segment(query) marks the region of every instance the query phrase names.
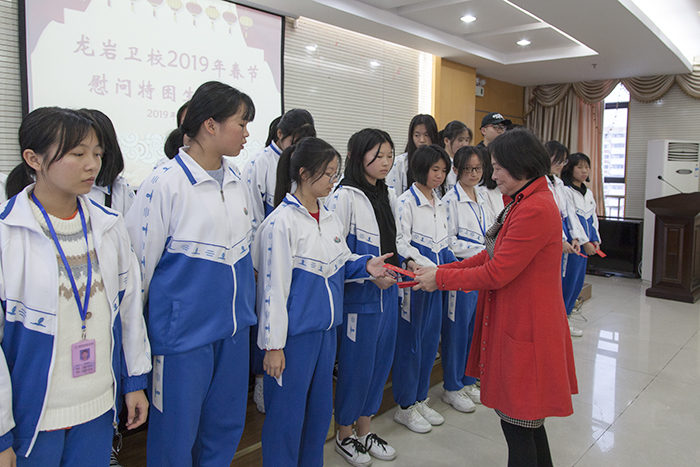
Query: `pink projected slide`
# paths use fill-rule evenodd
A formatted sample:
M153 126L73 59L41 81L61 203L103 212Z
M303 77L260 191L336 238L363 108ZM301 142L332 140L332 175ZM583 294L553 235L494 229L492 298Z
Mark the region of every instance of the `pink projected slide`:
M137 187L162 156L165 138L176 126L176 110L188 100L199 85L210 80L222 81L250 95L256 106L256 120L247 126L251 134L242 154L233 160L241 167L248 158L263 147L270 121L281 114L281 97L282 17L219 0L25 0L27 76L27 93L29 109L45 106L98 109L106 113L114 123L125 159L125 177Z

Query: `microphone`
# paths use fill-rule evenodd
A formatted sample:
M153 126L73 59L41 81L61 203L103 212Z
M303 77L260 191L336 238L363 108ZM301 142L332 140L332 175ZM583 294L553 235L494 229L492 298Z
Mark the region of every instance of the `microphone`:
M658 175L657 178L670 186L680 193L683 194L683 192L679 189L666 180L660 175Z

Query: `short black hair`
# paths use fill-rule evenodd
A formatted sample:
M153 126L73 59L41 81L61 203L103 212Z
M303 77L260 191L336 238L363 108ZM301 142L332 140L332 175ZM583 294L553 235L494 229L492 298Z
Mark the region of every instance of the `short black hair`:
M457 180L461 179L462 174L466 169L468 163L472 156L472 155L476 155L484 168L485 168L485 161L489 156L483 152L480 148L473 146L466 146L461 148L455 153L454 162L454 166L457 170ZM483 171L482 176L483 178Z
M487 148L495 162L505 169L514 178L518 180L529 180L551 173L551 159L545 147L535 134L523 127L504 133L495 138Z
M97 131L98 136L103 152L102 165L94 184L97 186L107 187L113 183L124 168L123 154L119 146L115 129L111 120L107 115L100 111L95 109L82 109L79 111L92 120Z
M180 108L179 108L176 114L176 122L178 127L182 124L183 120L183 116L186 112L189 106L190 102L188 99Z
M569 186L573 185L573 172L574 168L582 162L588 163L589 168L591 167L591 163L590 158L586 155L582 153L574 153L569 156L569 163L562 169L561 178L565 185ZM586 178L586 182L590 182L590 176Z
M567 147L561 143L557 141L552 140L547 142L545 146L550 156L552 165L561 163L568 159L569 151Z
M432 166L441 160L445 161L447 173L449 173L452 164L449 156L443 148L436 144L432 144L418 148L409 162L409 169L413 174L416 182L426 186L428 174ZM446 178L443 182L443 187L445 186Z
M164 151L165 155L168 159L172 159L179 153L179 149L184 146L184 140L182 131L178 129L174 129L169 135L166 139L164 146Z

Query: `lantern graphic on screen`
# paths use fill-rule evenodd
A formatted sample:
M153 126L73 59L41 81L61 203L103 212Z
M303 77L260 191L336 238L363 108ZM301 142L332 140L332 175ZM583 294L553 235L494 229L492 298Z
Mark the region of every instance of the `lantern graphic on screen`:
M222 17L227 24L228 22L229 28L229 33L231 33L231 26L236 23L237 19L237 18L236 14L229 9L222 14Z
M131 10L132 12L136 11L134 9L134 4L139 0L131 0Z
M214 24L216 20L220 17L220 13L214 6L210 6L205 9L205 13L210 19L212 23L212 30L214 30Z
M156 14L156 7L162 4L163 2L163 0L148 0L148 2L152 5L153 9L153 15L155 18Z
M251 28L254 24L253 19L247 16L242 16L238 19L240 23L243 28L244 36L247 37L247 30Z
M179 10L183 8L183 3L179 0L167 0L167 4L173 11L173 15L175 22L177 17L176 15Z
M191 1L186 4L186 8L193 17L193 25L197 26L196 25L196 17L202 13L202 7L195 1Z

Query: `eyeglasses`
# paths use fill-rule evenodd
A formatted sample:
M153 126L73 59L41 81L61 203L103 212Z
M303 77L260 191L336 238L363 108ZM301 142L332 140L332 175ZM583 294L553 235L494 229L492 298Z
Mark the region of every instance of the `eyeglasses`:
M473 173L478 174L483 172L483 166L477 166L473 167L464 167L462 170L468 173Z
M557 165L566 166L569 162L568 158L563 160L558 162L553 162L552 165Z
M336 171L335 173L324 173L324 175L329 177L329 181L332 185L338 179L339 175Z
M490 125L494 130L499 131L504 131L506 130L506 126L503 124L492 124Z

